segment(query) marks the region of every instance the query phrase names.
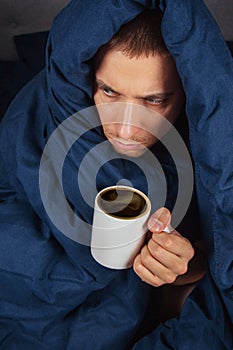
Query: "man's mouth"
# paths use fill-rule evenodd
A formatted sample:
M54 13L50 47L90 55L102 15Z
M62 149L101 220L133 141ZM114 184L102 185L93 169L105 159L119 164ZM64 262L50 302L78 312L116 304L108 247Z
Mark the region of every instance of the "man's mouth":
M112 145L119 149L126 150L133 150L142 149L140 148L144 147L141 143L130 140L114 139L112 138L108 140L112 143Z

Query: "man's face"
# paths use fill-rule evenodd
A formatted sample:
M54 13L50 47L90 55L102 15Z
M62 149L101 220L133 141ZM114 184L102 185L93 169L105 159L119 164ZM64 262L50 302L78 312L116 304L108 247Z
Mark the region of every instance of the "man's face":
M108 50L96 70L96 83L94 95L94 101L96 105L106 103L109 105L116 102L124 102L123 106L126 106L124 112L120 111L121 119L115 118L119 122L106 121L106 113L99 111L101 121L106 138L110 141L114 148L118 153L133 157L137 157L141 155L157 141L157 138L148 131L156 127L156 117L153 124L148 128L139 127L145 123L146 116L142 112L138 118L138 112L134 112L136 105L146 107L151 110L158 113L168 120L173 124L181 112L184 106L184 94L181 82L176 70L175 64L172 58L167 55L159 55L146 57L130 58L117 50ZM115 104L112 109L113 113L117 114L114 109ZM137 120L141 118L141 123ZM134 108L129 107L134 105Z

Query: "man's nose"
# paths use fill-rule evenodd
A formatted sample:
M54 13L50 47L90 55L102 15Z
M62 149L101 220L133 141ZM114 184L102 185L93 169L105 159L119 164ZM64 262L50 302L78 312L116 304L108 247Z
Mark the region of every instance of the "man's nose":
M134 117L135 113L135 106L131 104L127 104L124 109L123 113L121 115L121 120L118 126L118 136L123 139L129 139L138 132L139 128L139 124L138 126Z
M129 123L121 123L123 124L119 124L118 129L118 137L124 139L131 139L134 135L138 133L138 127L133 125Z

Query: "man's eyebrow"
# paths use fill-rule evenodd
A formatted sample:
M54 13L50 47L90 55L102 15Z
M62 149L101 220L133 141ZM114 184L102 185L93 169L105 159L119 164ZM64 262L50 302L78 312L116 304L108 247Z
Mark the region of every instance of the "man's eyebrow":
M161 92L159 93L150 93L140 96L135 96L136 99L162 99L167 98L172 95L174 95L174 93L172 92ZM97 79L96 80L96 84L97 84L99 88L106 88L117 94L121 94L121 93L115 90L107 84L102 81L103 80Z
M97 84L99 88L106 88L114 92L115 93L120 94L120 93L116 91L111 87L102 81L103 80L96 79L96 84Z
M136 96L136 98L141 99L139 98L148 99L154 99L152 98L162 99L166 98L172 95L174 95L174 93L172 92L167 92L169 93L162 92L164 93L151 93L141 96Z

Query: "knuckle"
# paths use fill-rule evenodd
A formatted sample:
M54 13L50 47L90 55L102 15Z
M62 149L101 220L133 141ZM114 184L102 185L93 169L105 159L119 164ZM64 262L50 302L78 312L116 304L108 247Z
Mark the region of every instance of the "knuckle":
M171 272L169 273L167 273L165 278L165 282L169 284L170 284L174 283L177 277L177 275Z
M162 252L162 248L157 244L156 244L153 242L149 242L148 247L151 254L152 255L155 257L161 256Z
M190 249L189 259L191 260L194 256L195 252L192 246L192 249Z
M154 275L153 277L153 281L151 283L154 287L158 287L161 286L167 282L162 281L157 275Z
M186 247L187 255L188 259L192 259L195 253L195 251L191 243L185 238L183 238L186 243L186 245L187 249Z
M136 274L139 274L138 264L136 263L133 264L133 269Z
M157 282L155 281L151 284L155 287L159 287L165 284L165 282Z
M186 273L188 269L188 262L185 260L187 259L183 260L179 259L181 260L177 261L176 262L173 266L173 267L172 271L178 275L182 275Z
M187 272L188 268L187 264L180 264L180 265L177 270L178 274L181 275L185 274Z
M142 263L147 266L151 263L151 256L149 254L145 254L142 258Z
M148 283L147 279L143 276L139 276L142 282L147 283Z
M171 238L167 238L165 242L164 241L164 245L165 249L170 250L170 249L173 245L173 239Z
M139 274L141 273L143 267L140 259L135 259L133 264L133 268L136 273Z

